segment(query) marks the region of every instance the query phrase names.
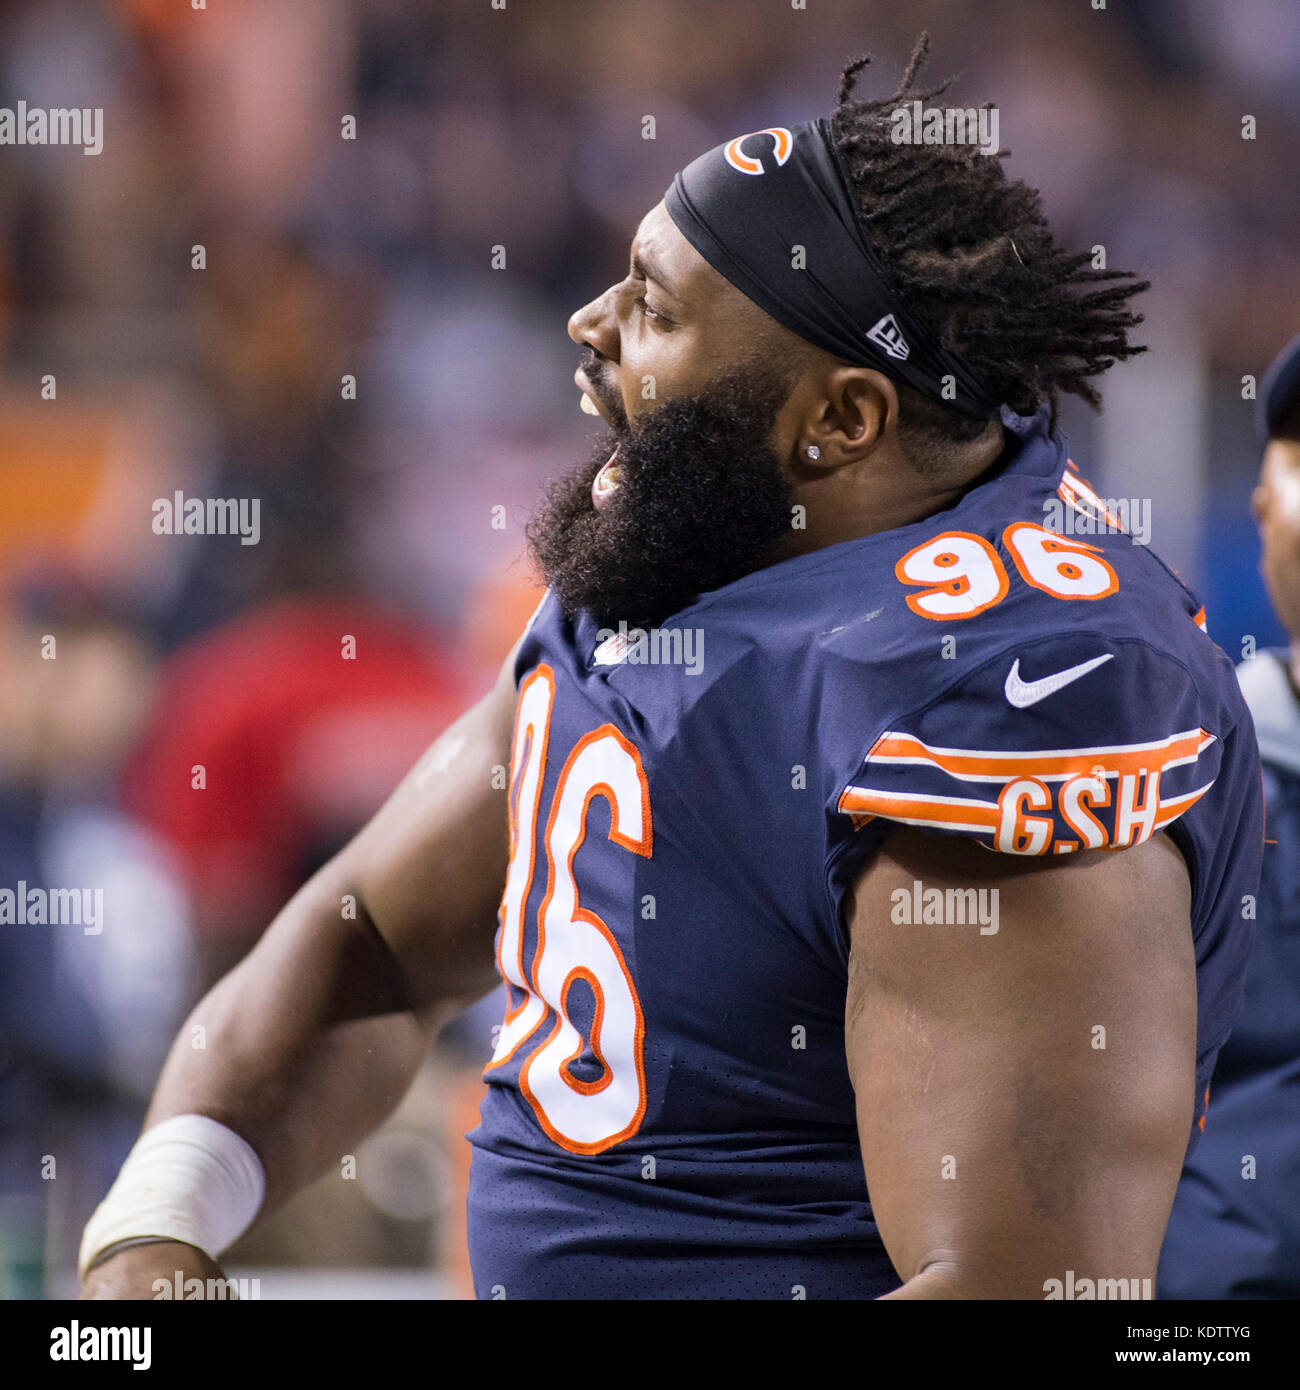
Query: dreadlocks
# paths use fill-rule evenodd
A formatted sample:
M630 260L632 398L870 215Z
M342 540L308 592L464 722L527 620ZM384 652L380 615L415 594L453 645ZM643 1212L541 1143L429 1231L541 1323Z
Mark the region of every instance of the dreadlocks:
M843 72L831 130L852 185L862 227L881 257L902 300L1014 410L1026 415L1049 403L1054 422L1061 395L1074 394L1098 410L1101 398L1089 379L1146 348L1130 345L1127 332L1143 320L1127 303L1149 285L1127 272L1092 268L1088 253L1071 253L1056 243L1042 213L1039 193L1021 181L1008 179L1000 161L967 144L900 144L893 140L891 113L904 101L927 101L943 93L951 83L917 91L916 80L929 52L929 34L921 34L896 94L875 101L856 96L857 80L872 58L860 57ZM989 425L900 385L900 432L931 447L971 441Z

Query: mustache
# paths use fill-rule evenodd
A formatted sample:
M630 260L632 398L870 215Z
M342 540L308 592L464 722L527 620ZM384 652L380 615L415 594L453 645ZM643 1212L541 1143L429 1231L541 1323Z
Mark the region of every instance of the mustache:
M606 376L602 358L589 345L584 347L579 367L600 404L604 407L613 423L614 430L621 435L629 432L629 423L619 394Z

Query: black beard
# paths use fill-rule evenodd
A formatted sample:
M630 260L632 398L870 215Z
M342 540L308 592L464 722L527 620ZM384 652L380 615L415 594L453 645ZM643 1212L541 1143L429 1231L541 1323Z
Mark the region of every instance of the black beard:
M666 401L633 428L610 432L587 461L552 486L526 529L533 556L547 584L570 619L584 609L604 628L655 626L688 605L699 594L728 584L761 567L773 544L791 529L793 496L771 441L776 416L789 393L789 377L752 366L720 377L700 394ZM620 486L599 512L591 501L592 482L617 445Z

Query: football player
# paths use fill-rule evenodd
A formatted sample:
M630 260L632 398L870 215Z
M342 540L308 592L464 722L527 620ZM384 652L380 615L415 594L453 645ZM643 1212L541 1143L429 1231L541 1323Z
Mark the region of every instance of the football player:
M853 63L829 118L732 138L691 163L639 225L626 276L572 316L581 391L610 428L594 457L552 492L529 532L548 591L490 695L439 740L367 828L290 902L248 958L198 1005L165 1067L140 1140L81 1242L88 1296L144 1296L158 1271L213 1276L215 1257L255 1220L344 1157L402 1096L440 1014L504 979L508 996L473 1145L468 1233L481 1298L1042 1298L1089 1287L1149 1288L1185 1151L1241 991L1262 840L1258 754L1231 664L1206 634L1200 603L1152 553L1127 535L1069 461L1053 420L1063 393L1097 402L1093 378L1133 352L1135 280L1058 245L1032 191L972 145L897 143L891 111L917 99L923 42L894 97L864 98Z

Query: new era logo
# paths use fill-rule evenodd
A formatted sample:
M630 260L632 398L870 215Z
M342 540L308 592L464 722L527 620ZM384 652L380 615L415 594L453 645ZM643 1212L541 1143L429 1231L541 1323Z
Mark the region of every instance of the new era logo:
M880 319L866 334L867 338L881 348L890 356L903 361L909 356L910 347L903 335L893 315L889 314Z

